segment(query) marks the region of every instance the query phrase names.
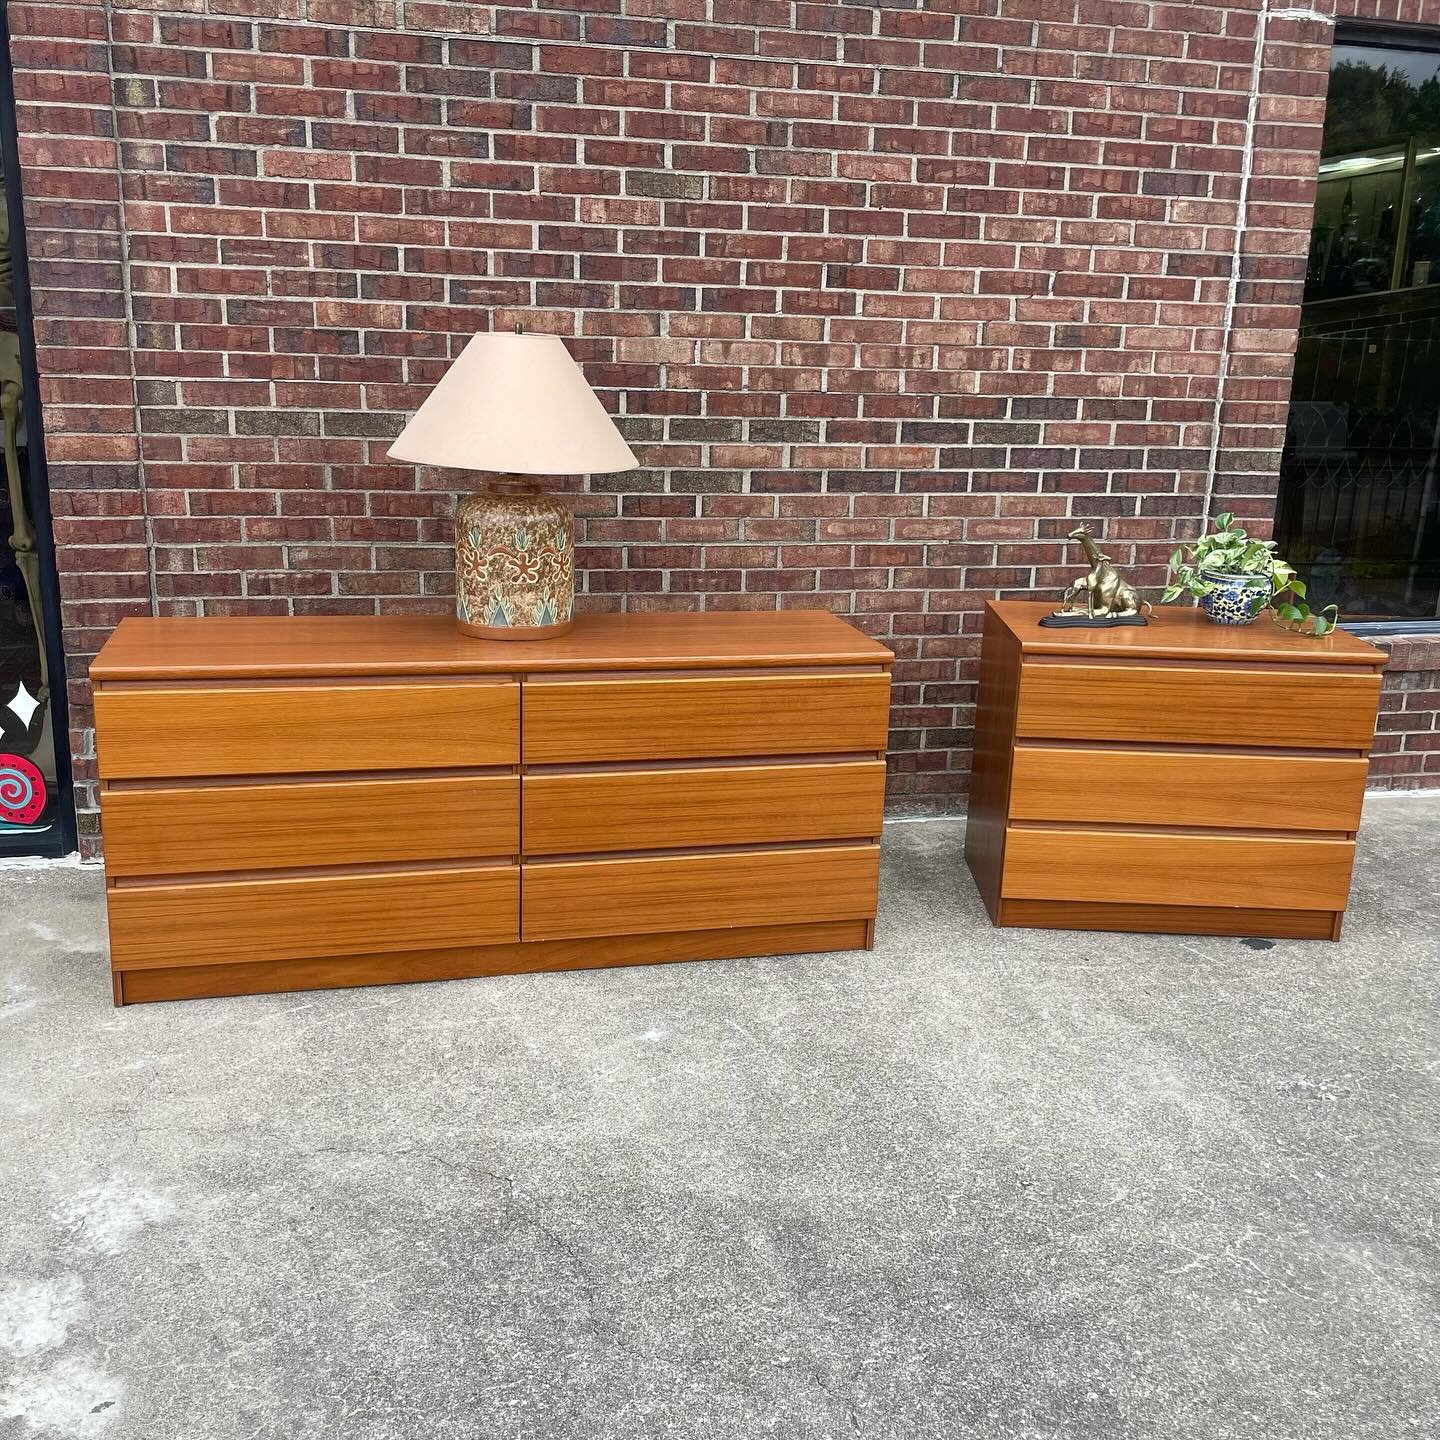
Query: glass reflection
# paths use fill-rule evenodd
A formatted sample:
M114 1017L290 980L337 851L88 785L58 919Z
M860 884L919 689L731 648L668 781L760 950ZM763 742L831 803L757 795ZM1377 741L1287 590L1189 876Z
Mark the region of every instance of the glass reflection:
M1338 42L1334 53L1277 514L1277 540L1309 584L1311 604L1338 603L1345 618L1430 620L1440 613L1440 270L1440 51Z

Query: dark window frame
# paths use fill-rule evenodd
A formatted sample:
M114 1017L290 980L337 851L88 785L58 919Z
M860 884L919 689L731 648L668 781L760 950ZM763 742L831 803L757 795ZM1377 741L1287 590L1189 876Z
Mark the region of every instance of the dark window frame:
M1440 27L1413 24L1340 19L1336 21L1332 47L1341 45L1382 50L1406 49L1440 53ZM1362 636L1379 637L1395 635L1416 636L1440 635L1440 619L1408 619L1401 617L1351 622L1346 622L1342 616L1342 627L1351 633Z
M1440 52L1440 27L1436 27L1397 22L1393 23L1341 19L1336 22L1333 45L1349 45L1393 50L1399 48Z
M5 5L0 4L0 148L4 171L4 199L11 217L10 238L14 295L23 387L22 406L26 432L28 498L40 561L40 585L50 683L51 726L54 739L57 823L52 833L29 838L22 831L0 836L0 854L51 857L69 854L78 848L67 687L68 675L63 648L61 599L49 502L49 487L35 342L33 298L31 294L8 21Z

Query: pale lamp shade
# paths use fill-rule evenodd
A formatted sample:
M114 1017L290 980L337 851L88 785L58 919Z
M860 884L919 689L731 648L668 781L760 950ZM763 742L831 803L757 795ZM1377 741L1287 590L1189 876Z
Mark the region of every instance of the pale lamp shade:
M484 332L474 335L387 452L390 459L458 469L533 475L610 473L636 468L637 460L558 335Z

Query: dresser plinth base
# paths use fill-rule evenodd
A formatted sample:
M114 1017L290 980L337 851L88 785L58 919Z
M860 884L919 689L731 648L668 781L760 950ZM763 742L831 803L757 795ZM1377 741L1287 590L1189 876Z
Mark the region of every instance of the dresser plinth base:
M993 923L1000 927L1081 930L1267 938L1338 940L1344 913L1331 911L1053 901L1001 898Z
M374 955L119 970L114 974L116 1004L417 982L626 965L861 950L873 945L873 921L855 920L786 925L772 925L396 952Z

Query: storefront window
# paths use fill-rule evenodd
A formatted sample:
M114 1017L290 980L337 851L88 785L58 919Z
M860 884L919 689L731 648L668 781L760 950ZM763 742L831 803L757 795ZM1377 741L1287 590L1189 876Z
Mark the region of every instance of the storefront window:
M64 717L63 672L59 673L58 614L38 433L38 407L27 391L27 372L32 376L29 309L24 296L24 244L14 163L14 114L4 30L0 25L0 237L0 854L54 854L73 847L73 817L68 796L69 774Z
M1392 44L1383 33L1341 29L1334 51L1277 518L1277 539L1309 584L1312 604L1337 603L1347 620L1434 621L1440 614L1440 169L1440 31L1433 47L1410 32Z

